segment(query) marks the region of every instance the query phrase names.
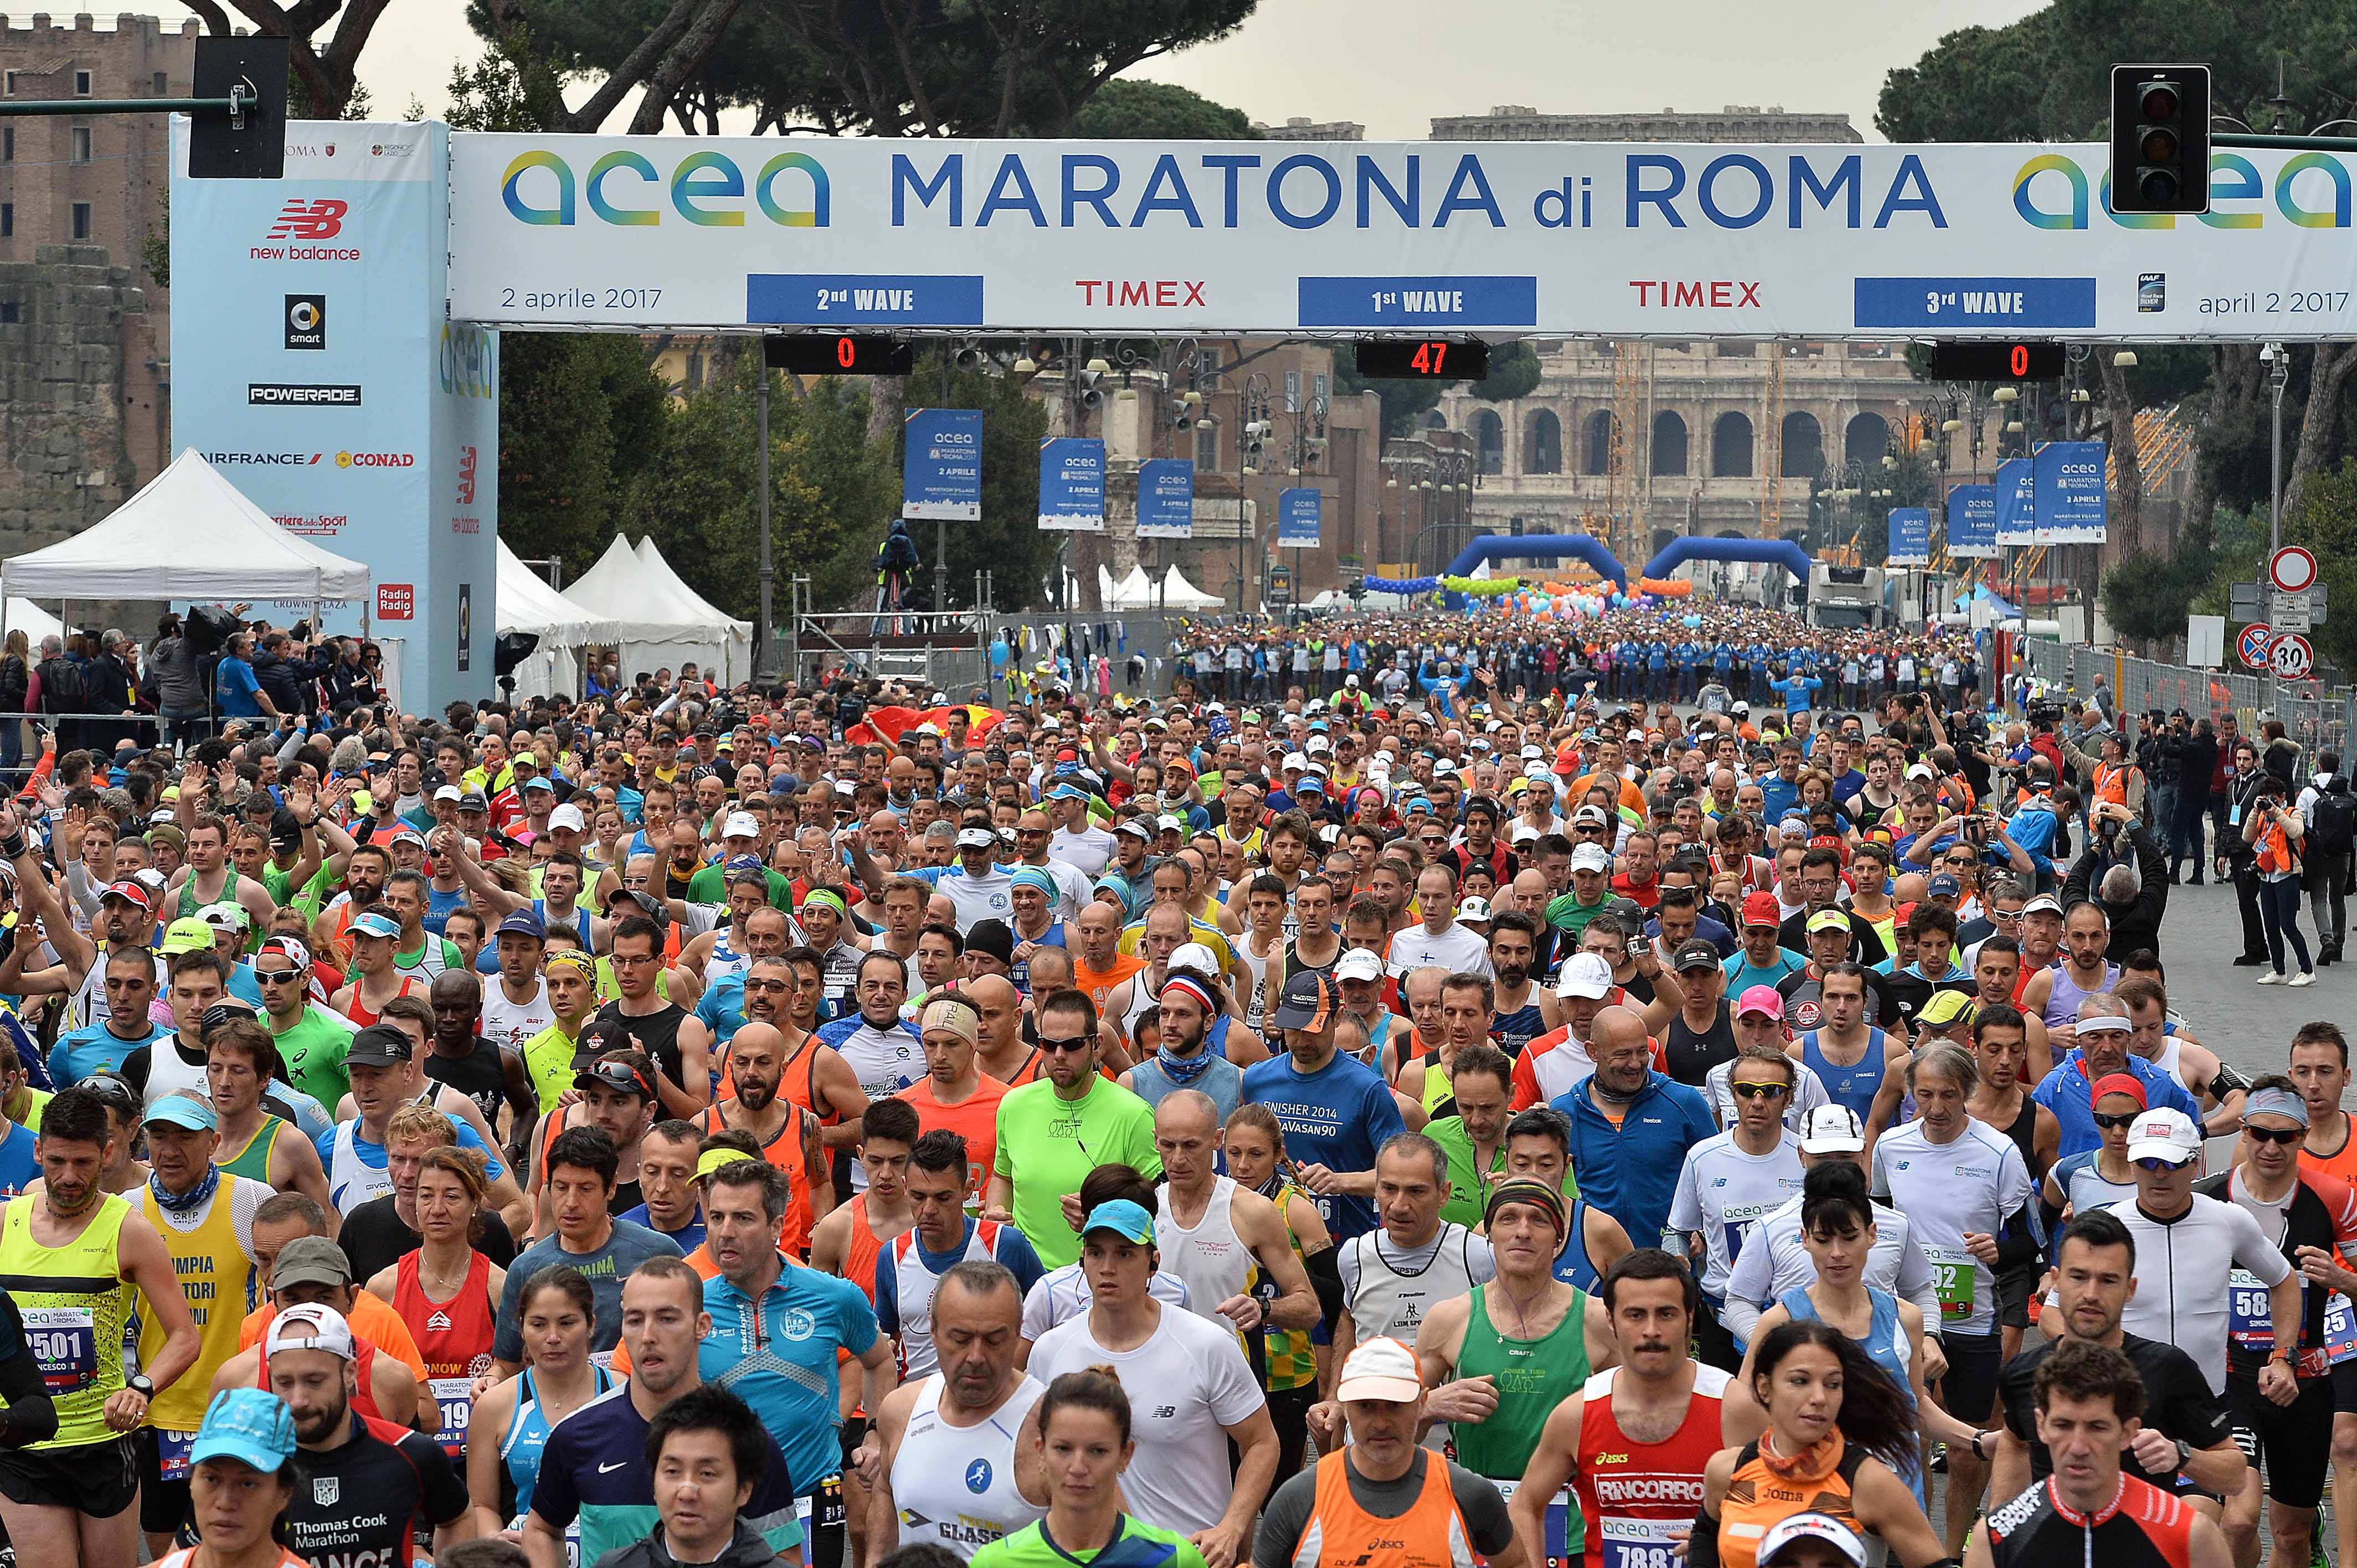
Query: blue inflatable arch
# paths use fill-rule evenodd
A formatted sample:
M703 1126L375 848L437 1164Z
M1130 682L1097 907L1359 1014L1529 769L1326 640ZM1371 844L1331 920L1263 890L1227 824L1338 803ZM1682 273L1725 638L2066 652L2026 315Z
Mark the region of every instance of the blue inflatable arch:
M1733 539L1688 536L1675 540L1646 564L1641 575L1649 579L1663 579L1690 560L1707 560L1781 564L1803 587L1808 584L1811 557L1796 544L1785 540Z
M1573 556L1586 563L1600 575L1611 579L1620 593L1628 591L1629 580L1626 567L1591 535L1581 533L1513 536L1489 534L1475 537L1450 564L1445 575L1468 576L1478 565L1541 557Z

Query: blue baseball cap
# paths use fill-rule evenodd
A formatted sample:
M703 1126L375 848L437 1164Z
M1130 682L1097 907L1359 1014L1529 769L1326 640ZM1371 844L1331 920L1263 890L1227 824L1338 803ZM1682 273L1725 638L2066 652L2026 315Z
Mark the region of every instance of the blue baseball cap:
M397 939L400 933L399 924L385 915L372 911L357 917L350 921L349 929L352 934L382 939Z
M502 918L496 929L495 936L512 934L523 935L537 940L545 940L546 931L543 919L529 908L520 908L511 911Z
M160 1096L146 1111L143 1118L144 1124L167 1123L195 1132L218 1131L219 1121L217 1111L210 1101L192 1092L174 1092Z
M1113 1199L1101 1204L1089 1213L1082 1229L1082 1235L1100 1230L1108 1230L1135 1243L1150 1246L1156 1241L1153 1219L1140 1205L1126 1199Z
M284 1467L297 1448L292 1411L276 1394L259 1388L236 1388L216 1395L208 1410L190 1453L192 1464L221 1456L234 1459L264 1473L275 1473Z

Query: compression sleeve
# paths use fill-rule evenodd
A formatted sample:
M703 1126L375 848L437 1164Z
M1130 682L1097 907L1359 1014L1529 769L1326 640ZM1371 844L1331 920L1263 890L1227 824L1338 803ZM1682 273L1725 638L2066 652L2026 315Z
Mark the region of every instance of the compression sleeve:
M13 1297L0 1292L0 1398L5 1398L7 1409L0 1413L0 1446L20 1448L52 1438L58 1430L58 1417L40 1369L27 1344L20 1313Z
M1996 1238L1999 1269L2014 1268L2037 1261L2042 1249L2041 1236L2043 1230L2034 1210L2040 1200L2034 1198L2006 1219Z
M1704 1509L1697 1509L1688 1546L1687 1568L1719 1568L1720 1561L1717 1543L1720 1523L1719 1519Z
M1339 1270L1340 1247L1329 1247L1304 1257L1305 1268L1320 1309L1322 1322L1330 1334L1332 1326L1338 1321L1344 1304L1344 1298Z

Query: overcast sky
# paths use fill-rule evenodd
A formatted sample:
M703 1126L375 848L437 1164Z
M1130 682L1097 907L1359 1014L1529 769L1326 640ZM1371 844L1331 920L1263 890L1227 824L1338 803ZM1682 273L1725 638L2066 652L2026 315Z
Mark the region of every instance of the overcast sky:
M1586 0L1262 0L1257 14L1229 39L1149 62L1129 74L1180 83L1267 123L1297 115L1361 123L1372 140L1424 139L1433 116L1481 113L1507 102L1554 112L1712 111L1734 103L1843 113L1871 140L1875 105L1886 70L1918 59L1943 33L1975 22L2000 26L2040 6L2029 0L1977 0L1921 10L1879 0L1681 0L1681 4L1600 5ZM380 118L398 118L414 96L439 115L453 62L480 51L463 17L465 0L393 0L363 53L361 73ZM608 120L609 132L627 124L626 111Z

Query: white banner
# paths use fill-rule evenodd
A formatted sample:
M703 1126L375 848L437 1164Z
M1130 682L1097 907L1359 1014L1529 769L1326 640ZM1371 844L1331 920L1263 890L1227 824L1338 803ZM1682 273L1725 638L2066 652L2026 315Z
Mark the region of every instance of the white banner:
M1884 339L1913 336L2169 340L2333 338L2357 333L2357 262L2349 158L2329 154L2220 151L2213 156L2213 210L2204 218L2114 216L2102 202L2108 153L2102 145L1701 145L1644 144L1301 144L623 137L460 134L452 136L451 317L521 327L895 328L911 332L1525 334Z

